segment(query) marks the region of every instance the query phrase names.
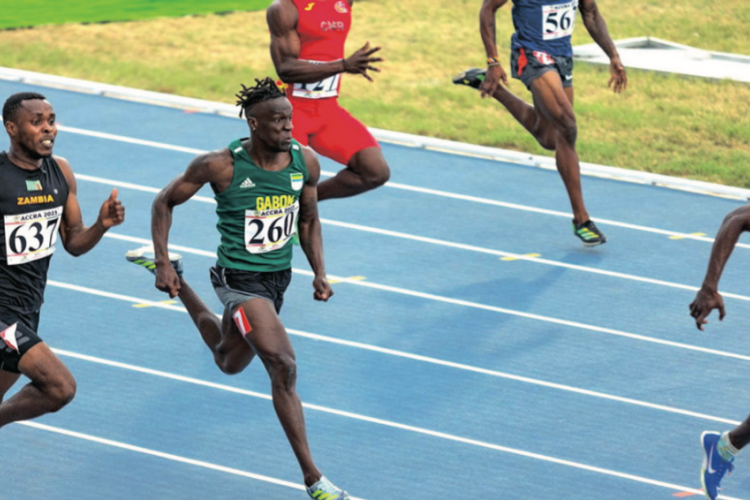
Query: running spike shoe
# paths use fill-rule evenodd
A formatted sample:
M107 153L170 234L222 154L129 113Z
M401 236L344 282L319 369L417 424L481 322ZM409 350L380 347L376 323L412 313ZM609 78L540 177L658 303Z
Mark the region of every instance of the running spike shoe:
M147 245L137 249L129 251L126 253L125 257L127 261L142 266L154 274L156 268L154 247ZM180 254L169 252L170 263L179 276L183 274L183 266L182 257Z
M323 476L321 476L320 480L311 486L307 488L307 493L312 499L319 500L350 500L350 497L347 492L337 487L333 483Z
M453 83L457 85L465 85L478 90L485 79L486 73L486 69L475 68L471 68L459 74L452 79Z
M720 483L723 477L727 472L731 473L734 468L732 461L725 460L719 453L717 446L721 436L719 432L704 431L701 435L701 445L703 449L703 459L701 473L701 483L704 492L709 499L714 500L717 498L720 487Z
M589 220L577 225L573 221L573 230L575 235L582 240L584 246L590 247L603 244L607 242L605 235L601 232L591 220Z

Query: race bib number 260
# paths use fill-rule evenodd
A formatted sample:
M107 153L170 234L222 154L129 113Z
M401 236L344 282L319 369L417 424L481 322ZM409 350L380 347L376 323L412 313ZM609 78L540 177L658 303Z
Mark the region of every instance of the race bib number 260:
M572 36L575 22L576 10L578 6L578 0L572 0L571 2L552 5L546 5L542 7L542 27L544 40L550 40Z
M8 265L17 265L37 260L52 254L55 250L58 231L64 207L53 208L30 213L4 216L5 242Z
M295 200L293 204L275 209L260 211L246 210L245 241L247 251L252 254L259 254L273 251L281 248L288 243L297 230L297 217L299 210L299 202Z

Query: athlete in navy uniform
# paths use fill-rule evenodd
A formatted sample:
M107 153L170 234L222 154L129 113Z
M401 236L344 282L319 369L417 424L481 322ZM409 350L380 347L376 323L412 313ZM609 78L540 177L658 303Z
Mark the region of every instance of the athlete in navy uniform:
M513 0L512 15L515 31L511 39L511 68L513 77L521 80L532 93L534 106L530 105L510 92L506 73L499 62L496 43L495 14L509 0L483 0L480 16L480 29L487 56L488 69L469 69L454 78L453 82L479 89L482 97L492 96L506 107L509 111L534 137L543 148L555 151L557 167L565 185L572 206L574 234L580 238L587 247L606 243L606 238L591 220L584 204L581 185L579 159L576 150L577 128L573 104L572 48L570 40L574 28L576 11L580 9L584 24L594 40L610 58L610 85L617 94L627 88L627 76L604 20L600 14L595 0Z
M10 139L9 151L0 153L0 401L22 373L31 381L9 399L0 403L0 427L15 421L26 420L59 410L73 399L76 388L75 380L64 364L38 336L37 331L49 265L59 235L63 246L71 255L78 256L94 248L108 228L124 222L124 208L118 199L116 189L103 204L96 223L88 228L83 224L74 175L67 160L51 155L57 134L54 110L44 96L34 93L22 93L9 96L2 110L3 122Z
M707 318L714 309L719 310L719 321L723 320L726 314L723 298L717 288L726 265L741 235L746 232L750 232L750 205L745 205L727 214L717 232L703 282L693 301L689 306L691 315L695 320L697 328L702 331L708 322ZM734 469L734 460L741 450L750 445L750 415L743 422L730 431L719 432L713 431L704 431L700 438L703 451L703 460L701 472L701 483L706 496L712 500L716 499L721 489L722 478Z

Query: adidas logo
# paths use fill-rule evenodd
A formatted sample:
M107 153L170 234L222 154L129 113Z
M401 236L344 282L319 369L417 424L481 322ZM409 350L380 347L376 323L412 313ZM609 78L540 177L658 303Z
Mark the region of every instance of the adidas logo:
M239 188L242 189L250 188L255 187L255 185L252 180L248 177L240 184Z

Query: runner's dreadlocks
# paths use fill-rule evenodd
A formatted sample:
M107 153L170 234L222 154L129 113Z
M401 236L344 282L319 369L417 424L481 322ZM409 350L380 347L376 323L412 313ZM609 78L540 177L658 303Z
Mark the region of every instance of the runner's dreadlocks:
M238 116L242 117L244 111L255 104L276 98L285 97L285 95L270 77L267 77L263 80L255 79L257 84L253 87L248 88L242 83L242 90L236 96L238 99L236 105L242 107Z

